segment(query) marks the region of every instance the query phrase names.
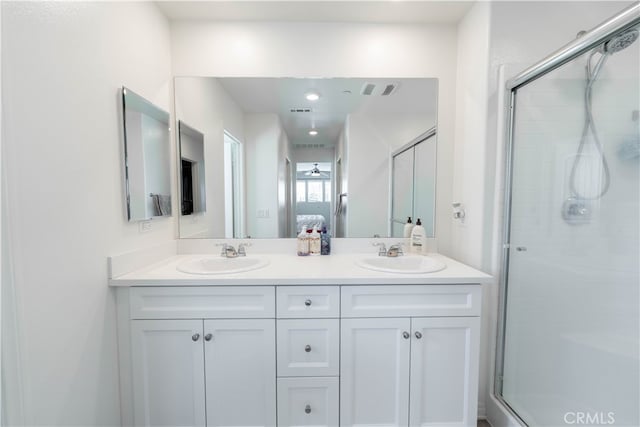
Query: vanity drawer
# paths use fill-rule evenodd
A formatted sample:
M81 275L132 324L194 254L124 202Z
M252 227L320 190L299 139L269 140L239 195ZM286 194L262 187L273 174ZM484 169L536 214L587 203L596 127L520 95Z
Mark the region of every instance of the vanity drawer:
M278 427L299 426L335 427L339 425L339 384L337 376L329 378L279 378L277 383L278 403Z
M475 316L479 316L481 307L481 285L396 285L394 286L343 286L341 292L342 317L348 318L361 317L386 317Z
M283 286L277 288L277 318L338 318L340 314L339 304L340 302L340 290L338 286Z
M134 287L130 289L130 319L174 319L197 318L275 318L275 288L271 286L229 286L215 287L197 286L195 287Z
M278 376L339 376L339 319L286 319L277 321L277 364Z

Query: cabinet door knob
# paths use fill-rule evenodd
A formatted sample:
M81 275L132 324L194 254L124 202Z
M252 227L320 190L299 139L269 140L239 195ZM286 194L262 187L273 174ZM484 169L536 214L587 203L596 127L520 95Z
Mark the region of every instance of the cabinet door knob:
M421 339L422 337L422 333L418 331L415 332L415 336L417 339Z
M311 412L311 408L309 404L308 403L305 407L305 412L306 414L310 414Z
M306 345L305 348L305 352L311 352L311 347L310 345Z
M211 333L207 333L209 334L206 334L204 338L206 342L207 341L211 341L212 337L213 337Z
M200 337L200 334L196 333L191 336L193 337L191 337L194 342L198 341Z
M309 305L310 307L312 303L311 299L306 299L304 303L306 307L307 306L308 307Z
M405 339L409 339L410 336L409 332L404 331L402 334L403 338Z

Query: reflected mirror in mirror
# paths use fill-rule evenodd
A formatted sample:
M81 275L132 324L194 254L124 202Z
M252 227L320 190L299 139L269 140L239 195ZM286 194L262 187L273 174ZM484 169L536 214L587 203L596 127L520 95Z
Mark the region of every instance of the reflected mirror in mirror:
M126 198L127 214L129 221L147 220L154 217L171 216L170 143L169 114L129 89L122 87L123 114Z
M175 109L177 119L195 129L202 135L204 174L200 188L207 203L205 210L182 214L180 218L180 238L263 238L294 237L303 226L324 228L335 237L401 237L399 222L404 224L407 216L420 217L432 237L435 206L436 125L438 79L420 78L244 78L177 77L175 81ZM401 168L395 167L397 155L411 152L411 161ZM410 176L396 176L399 170L411 171Z

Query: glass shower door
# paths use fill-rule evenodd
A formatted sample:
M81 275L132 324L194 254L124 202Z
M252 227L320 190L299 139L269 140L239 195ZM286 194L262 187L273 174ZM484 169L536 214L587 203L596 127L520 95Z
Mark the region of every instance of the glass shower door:
M510 243L504 317L504 341L501 382L497 389L505 402L530 426L594 425L640 426L639 416L640 232L640 120L640 42L623 51L610 55L591 85L591 93L587 97L585 68L590 52L518 89L515 96L512 160ZM593 66L602 54L596 52L591 59Z

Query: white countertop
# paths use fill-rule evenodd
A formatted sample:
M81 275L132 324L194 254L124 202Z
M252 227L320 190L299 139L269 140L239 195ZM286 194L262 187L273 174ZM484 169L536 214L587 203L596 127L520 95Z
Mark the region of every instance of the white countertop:
M445 263L447 268L436 272L420 274L390 273L369 270L355 265L358 258L371 257L370 253L354 253L324 256L312 256L302 257L292 254L251 254L247 256L265 258L270 262L266 267L255 270L231 274L211 274L205 275L184 273L177 270L176 266L182 261L196 257L217 256L210 254L194 254L173 256L144 268L110 279L110 286L120 287L141 286L205 286L228 285L361 285L406 284L456 284L487 283L493 280L491 276L444 256L437 254L427 254Z

